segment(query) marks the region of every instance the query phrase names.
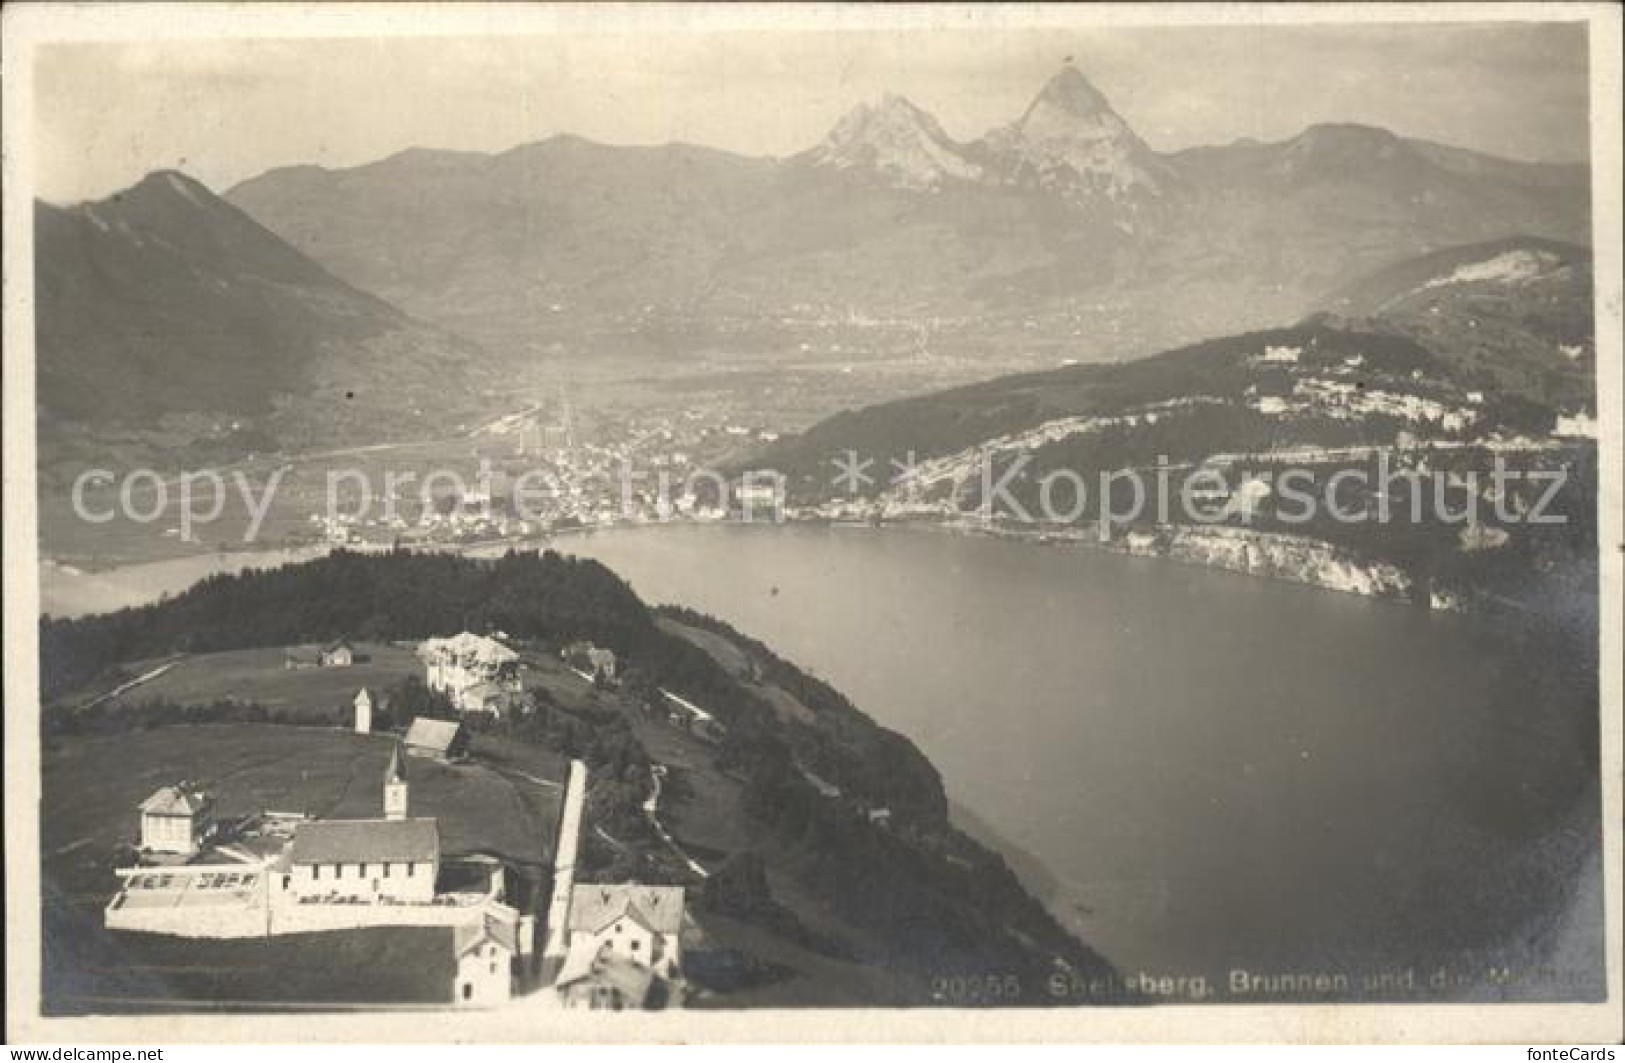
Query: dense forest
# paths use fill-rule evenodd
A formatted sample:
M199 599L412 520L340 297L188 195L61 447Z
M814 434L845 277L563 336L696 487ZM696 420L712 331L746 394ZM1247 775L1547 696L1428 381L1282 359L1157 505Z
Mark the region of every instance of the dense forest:
M307 563L211 575L182 594L148 605L80 619L41 619L41 692L46 701L85 683L114 663L182 652L199 653L340 639L375 641L422 638L464 630L501 631L526 639L590 638L626 654L646 649L659 634L632 589L602 565L553 553L512 552L492 562L479 562L449 554L401 551L380 554L339 551Z
M747 652L757 673L743 678L746 689L767 682L787 692L816 715L816 726L791 719L782 723L798 762L839 787L845 793L857 796L870 804L899 810L912 819L946 823L947 814L940 777L924 755L906 738L878 725L833 687L778 656L769 647L713 617L681 606L661 606L656 611L689 626L720 635Z

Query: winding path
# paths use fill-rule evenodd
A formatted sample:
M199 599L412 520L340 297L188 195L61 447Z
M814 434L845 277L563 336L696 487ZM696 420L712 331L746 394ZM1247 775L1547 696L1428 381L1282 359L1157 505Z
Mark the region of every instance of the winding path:
M650 795L643 804L643 810L651 827L666 846L694 873L703 879L709 878L709 872L682 848L669 833L658 817L659 800L662 793L662 783L667 770L664 764L651 764L652 789Z

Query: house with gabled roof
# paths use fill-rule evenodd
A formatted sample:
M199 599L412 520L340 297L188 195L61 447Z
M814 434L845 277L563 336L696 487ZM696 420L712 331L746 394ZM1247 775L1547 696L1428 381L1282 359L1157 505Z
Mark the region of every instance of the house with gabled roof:
M411 721L404 738L405 750L409 756L426 757L444 761L454 760L466 755L470 739L466 726L458 721L439 720L427 717L416 717Z
M418 646L417 655L424 664L426 684L433 690L446 694L460 712L500 712L509 707L508 700L523 693L520 656L497 639L465 632L453 636L427 639Z
M318 654L318 662L321 667L350 667L355 663L356 655L353 647L345 640L341 639L321 649Z
M564 647L560 653L561 658L573 669L593 680L614 684L617 679L618 660L613 650L595 645L592 641L579 640Z
M455 927L453 949L457 967L454 986L454 1003L460 1007L489 1007L507 1002L512 997L515 960L529 951L520 940L521 924L488 916L475 923Z

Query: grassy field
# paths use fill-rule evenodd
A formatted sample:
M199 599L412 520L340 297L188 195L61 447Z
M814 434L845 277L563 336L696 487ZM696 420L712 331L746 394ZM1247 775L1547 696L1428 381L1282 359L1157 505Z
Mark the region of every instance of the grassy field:
M744 676L750 671L750 659L743 649L722 635L693 626L687 625L669 616L657 616L657 623L662 631L682 638L703 650L728 672L736 676Z
M136 805L158 787L184 779L202 782L217 794L222 817L270 809L330 818L364 818L381 816L381 779L393 743L390 735L363 736L338 730L255 724L224 724L167 727L125 734L61 739L43 754L42 845L46 875L63 886L88 889L104 897L110 893L111 875L86 877L87 867L105 869L116 844L137 837ZM558 757L529 747L508 751L499 740L482 737L472 763L447 765L412 757L408 762L412 814L438 818L445 853L494 852L521 863L550 861L558 807L558 789L519 778L514 768L555 784L563 776Z
M116 888L111 861L118 844L137 838L137 804L159 786L185 779L203 782L217 793L222 817L270 809L328 817L365 818L381 816L381 780L392 743L389 735L361 736L339 730L256 724L168 726L118 735L59 739L44 750L41 825L47 994L60 1006L109 993L139 996L142 987L123 976L157 962L138 957L177 948L180 955L157 964L180 971L203 965L234 973L219 984L253 983L246 971L266 964L264 944L183 942L157 946L149 936L109 933L101 927L101 910ZM559 758L547 751L481 736L472 763L450 766L415 758L408 761L412 814L438 818L444 854L492 853L538 876L552 858L563 767ZM171 992L183 996L191 984L183 979Z
M560 668L548 678L558 701L572 705L590 697L621 710L652 760L667 766L671 773L658 816L682 848L714 872L733 854L755 850L765 858L772 895L814 936L851 955L862 955L866 941L832 913L824 899L801 887L786 867L790 859L781 842L747 811L741 781L716 767L715 748L647 713L616 692L594 692L588 682ZM913 1002L924 998L926 987L917 979L815 951L768 929L695 907L691 908L704 940L693 947L703 951L720 950L760 966L746 984L691 998L696 1007L833 1007ZM726 667L749 670L746 651L726 638L661 617L660 623L668 632L692 639ZM787 715L810 715L810 710L777 686L757 687Z
M451 929L391 927L289 935L269 939L225 940L186 939L162 935L125 934L107 935L111 945L102 962L78 968L71 993L59 994L49 1005L58 1012L135 1012L177 1010L330 1010L361 1006L445 1006L452 998L452 933Z
M543 692L557 704L567 709L576 710L606 707L611 704L611 695L598 691L588 682L553 655L525 651L520 655L525 666L524 679L527 689Z
M391 644L356 643L356 653L368 658L350 667L286 669L283 662L289 650L313 655L314 646L238 650L180 658L167 672L118 696L113 703L136 704L156 697L191 705L226 700L258 703L272 710L314 720L330 718L335 711L348 711L358 690L365 686L377 691L397 684L408 675L422 675L423 667L409 647ZM123 667L131 676L142 675L166 662L160 660L133 662Z

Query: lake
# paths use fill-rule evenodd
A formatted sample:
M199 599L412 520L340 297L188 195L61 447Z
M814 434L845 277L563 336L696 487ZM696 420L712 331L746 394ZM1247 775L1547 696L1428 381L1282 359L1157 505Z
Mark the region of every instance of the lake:
M1200 975L1221 983L1234 968L1265 974L1340 971L1355 977L1414 967L1419 981L1442 965L1469 977L1491 963L1544 971L1514 996L1575 998L1600 992L1600 907L1597 790L1579 706L1508 695L1507 673L1553 662L1506 662L1501 637L1487 622L1151 559L922 530L743 526L684 526L609 531L560 541L559 549L602 559L650 602L678 602L722 618L835 685L873 718L913 739L940 770L965 827L1000 846L1061 919L1128 973ZM176 591L204 573L193 568L178 585L159 587L131 572L96 574L101 585ZM71 574L45 570L44 603L73 601ZM1446 995L1494 995L1473 982Z

